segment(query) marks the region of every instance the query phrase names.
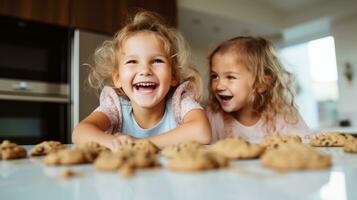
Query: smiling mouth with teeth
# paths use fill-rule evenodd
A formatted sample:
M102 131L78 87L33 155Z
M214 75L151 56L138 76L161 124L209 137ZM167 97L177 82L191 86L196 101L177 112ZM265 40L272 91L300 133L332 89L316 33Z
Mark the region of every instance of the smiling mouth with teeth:
M143 89L155 89L157 86L157 84L152 82L141 82L134 84L135 89L138 90L142 88Z
M229 100L233 98L233 96L223 95L218 95L220 99L225 100Z

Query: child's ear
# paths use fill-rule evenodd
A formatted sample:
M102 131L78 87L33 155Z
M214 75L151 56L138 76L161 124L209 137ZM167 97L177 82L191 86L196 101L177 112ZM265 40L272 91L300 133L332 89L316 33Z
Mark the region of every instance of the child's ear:
M266 85L261 84L257 86L257 91L259 94L264 93L267 89L267 85Z
M118 70L114 70L113 75L112 73L112 78L114 86L117 88L121 88L121 84L119 78L119 74Z
M174 77L173 77L171 82L171 86L174 87L178 85L178 82L176 78Z
M270 86L273 84L273 78L270 76L266 76L265 79L265 84L259 84L256 88L257 92L260 93L260 94L265 92L269 87Z

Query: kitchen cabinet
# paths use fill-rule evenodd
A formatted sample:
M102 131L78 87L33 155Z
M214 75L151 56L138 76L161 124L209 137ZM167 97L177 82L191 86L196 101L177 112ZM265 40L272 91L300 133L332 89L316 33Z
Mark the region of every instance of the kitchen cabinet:
M114 0L105 0L101 1L93 0L72 0L72 17L71 26L82 29L90 30L98 32L113 33L116 26L116 21L120 21L121 19L116 17L116 12L120 12L122 8L120 5L120 1Z
M88 30L112 35L120 29L127 20L127 16L132 16L137 11L143 9L157 12L164 17L169 24L175 26L177 25L177 6L176 0L92 0L0 0L0 15L11 16L23 19L37 21L64 26Z
M128 19L127 18L131 16L139 10L143 9L157 12L158 13L163 16L166 21L171 25L176 26L177 10L176 0L107 0L100 1L92 0L72 0L72 26L77 28L95 31L100 32L107 33L111 35L118 31Z
M136 8L142 8L159 13L166 21L169 24L176 27L177 25L177 4L176 0L127 0L127 10L130 11Z
M16 17L29 20L37 21L64 26L69 26L70 20L70 0L0 0L0 15L4 15L9 16Z

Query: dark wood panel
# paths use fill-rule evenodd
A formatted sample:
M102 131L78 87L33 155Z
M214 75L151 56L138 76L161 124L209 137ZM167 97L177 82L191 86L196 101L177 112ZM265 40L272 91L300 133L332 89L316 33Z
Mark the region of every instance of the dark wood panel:
M18 17L24 19L44 22L54 24L65 26L69 26L70 6L70 0L0 0L0 14L10 16Z
M126 4L129 14L131 14L136 11L142 9L153 11L159 13L165 20L168 24L172 26L177 27L177 4L176 0L126 0L127 6Z
M0 0L0 15L4 15L17 17L25 19L72 27L90 30L103 33L113 34L119 30L124 25L127 20L128 16L132 16L139 10L143 9L158 12L171 25L176 27L177 23L177 4L176 0Z
M72 13L71 26L78 28L88 29L100 32L111 33L113 32L113 20L120 20L113 17L116 10L116 0L100 0L102 1L94 0L72 0Z

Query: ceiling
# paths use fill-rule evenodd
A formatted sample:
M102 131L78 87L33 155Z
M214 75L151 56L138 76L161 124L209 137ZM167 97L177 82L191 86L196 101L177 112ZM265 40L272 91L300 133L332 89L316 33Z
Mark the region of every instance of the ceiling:
M284 15L288 15L291 11L292 12L303 9L307 7L327 2L331 0L255 0L258 2L263 4L267 4L278 12Z
M275 40L285 41L287 43L312 36L328 34L332 22L345 17L357 14L357 0L252 0L178 0L178 14L179 28L193 47L198 48L209 48L226 39L240 35L246 35L263 36Z

